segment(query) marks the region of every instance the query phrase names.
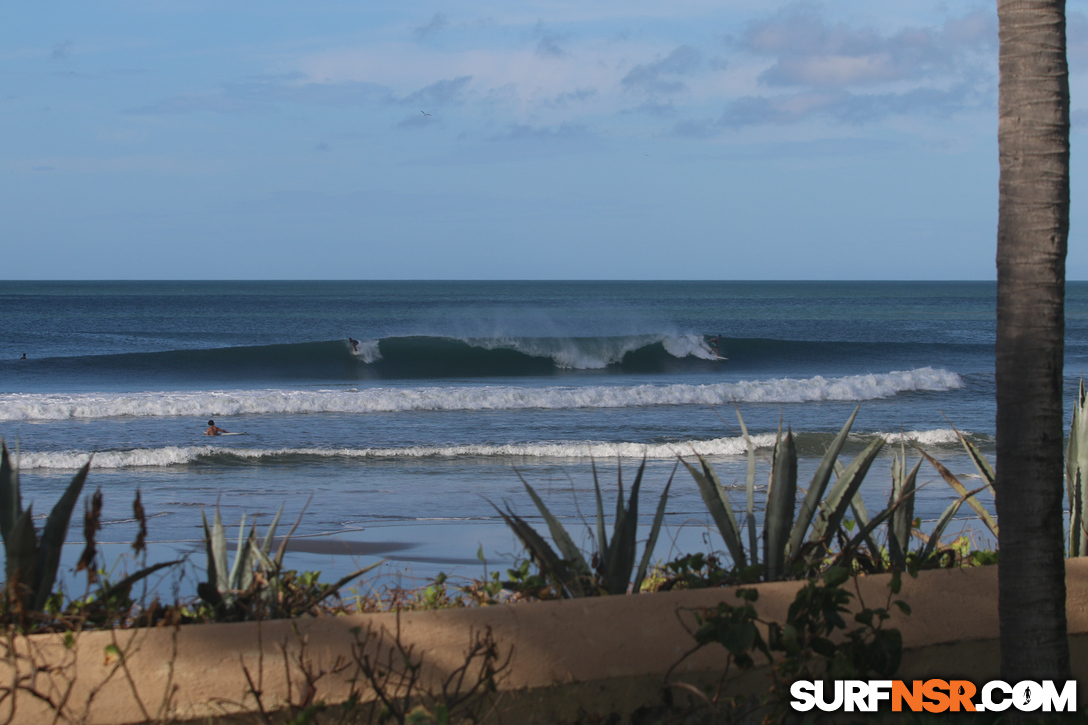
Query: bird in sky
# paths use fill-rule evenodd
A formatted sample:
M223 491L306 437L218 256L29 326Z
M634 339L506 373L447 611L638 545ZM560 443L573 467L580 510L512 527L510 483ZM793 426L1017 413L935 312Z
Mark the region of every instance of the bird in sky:
M421 114L426 117L427 116L431 116L432 114L427 113L421 110Z

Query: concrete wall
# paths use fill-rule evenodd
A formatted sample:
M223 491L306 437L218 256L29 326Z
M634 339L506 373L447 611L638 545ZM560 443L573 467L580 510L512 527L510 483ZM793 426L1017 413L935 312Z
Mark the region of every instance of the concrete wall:
M553 722L572 717L582 708L589 712L629 712L640 705L659 703L663 676L694 644L689 632L693 609L738 601L730 588L480 608L364 615L256 623L187 626L183 628L83 633L67 644L62 634L9 638L0 672L0 688L15 680L39 693L18 692L13 723L37 723L52 720L50 700L70 719L92 723L136 723L159 719L188 720L251 712L258 706L252 690L260 691L263 708L272 711L288 702L343 701L351 693L353 666L334 671L362 652L382 658L373 641L363 650L354 644L372 632L388 644L398 629L401 642L424 660L423 685L435 687L462 663L472 636L489 630L504 657L510 654L510 665L500 683L499 706L507 720ZM900 597L913 608L910 617L896 613L889 624L901 630L906 651L900 675L903 679L934 677L988 680L998 674L997 567L927 571L915 579L904 576ZM1076 677L1088 680L1088 560L1067 561L1068 616ZM801 582L760 584L757 610L762 619L782 621ZM724 649L708 646L675 667L674 678L700 681L722 669L726 661ZM868 606L883 606L888 596L888 576L858 578L857 591ZM735 683L743 689L760 688L766 681L765 673L754 670ZM311 693L300 670L324 673ZM0 701L0 721L7 719L13 699Z

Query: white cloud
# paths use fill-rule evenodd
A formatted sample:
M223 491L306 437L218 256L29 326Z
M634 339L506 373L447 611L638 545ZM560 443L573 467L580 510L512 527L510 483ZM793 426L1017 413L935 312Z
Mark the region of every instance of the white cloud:
M702 65L702 54L691 45L680 45L664 58L650 63L637 65L624 76L621 82L626 89L634 90L653 95L678 93L686 89L686 84L679 79L692 74Z
M772 63L759 78L764 84L775 86L814 86L837 87L923 79L961 73L969 56L976 53L992 53L996 48L997 35L996 18L993 13L975 12L963 17L946 20L943 25L907 27L884 33L869 27L855 27L842 23L829 23L815 6L807 4L789 5L768 19L751 24L737 43L737 47L759 56L774 58Z

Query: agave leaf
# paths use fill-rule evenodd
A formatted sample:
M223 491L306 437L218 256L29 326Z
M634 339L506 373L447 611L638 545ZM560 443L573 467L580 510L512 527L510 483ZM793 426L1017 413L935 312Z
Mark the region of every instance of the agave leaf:
M729 500L717 476L709 465L701 456L697 456L702 470L697 469L681 458L680 460L696 482L707 508L718 527L724 541L736 566L745 567L747 563L743 546L740 539L738 528Z
M983 505L976 498L973 493L969 495L967 488L942 464L916 445L914 446L926 460L930 463L957 494L968 503L996 538L999 532L998 525Z
M283 512L285 504L281 504L281 506L277 512L267 531L262 544L259 550L266 555L269 553L274 542L275 532Z
M216 506L211 535L211 550L215 560L216 579L214 583L219 592L227 592L230 588L230 571L228 567L228 560L225 530L221 518L218 502Z
M32 519L32 505L27 507L15 522L5 546L6 552L6 576L9 584L16 582L23 588L24 594L30 592L30 588L34 581L37 558L37 538ZM22 596L25 606L29 607L31 600L29 596Z
M551 513L542 500L519 472L515 471L547 524L552 537L564 559L570 563L579 575L591 576L591 569L585 561L582 554L561 524Z
M746 524L748 529L749 549L753 565L759 565L759 557L755 515L754 514L754 498L756 463L755 447L747 429L739 408L735 406L738 420L747 450L746 502Z
M1079 557L1088 555L1088 527L1086 527L1086 503L1084 493L1084 480L1082 476L1082 472L1079 468L1075 473L1075 480L1068 485L1070 513L1069 536L1069 557Z
M207 560L207 583L208 587L213 588L218 592L218 567L216 561L215 546L212 535L207 522L205 513L202 508L201 512L204 538Z
M250 562L250 553L257 543L257 535L251 528L246 538L246 515L242 514L242 523L238 524L238 544L234 554L234 564L231 568L231 589L235 591L243 591L249 588L249 584L254 576L254 568Z
M871 521L868 514L863 500L858 490L851 499L850 507L859 526L862 531L867 531L865 542L872 556L877 558L880 554L880 547L872 535L875 526L870 526ZM880 517L880 521L885 521L888 517Z
M156 572L164 568L183 563L187 560L183 558L177 560L159 563L142 569L124 578L98 594L97 598L104 601L116 595L128 592L134 584Z
M1085 479L1088 474L1088 421L1086 417L1088 402L1083 378L1080 382L1077 400L1074 404L1066 460L1066 480L1070 514L1069 537L1069 556L1088 556L1088 523L1088 496L1084 495Z
M591 464L595 494L597 518L596 521L598 554L603 557L609 546L605 525L602 497L597 470L595 464L595 460L591 459Z
M904 445L902 458L897 458L893 467L893 499L889 504L896 507L889 525L889 556L894 567L906 567L906 554L908 550L914 511L916 478L922 462L920 457L909 473L903 475L906 462Z
M61 554L68 530L71 516L89 471L91 463L90 458L74 477L59 500L53 507L42 532L38 555L36 578L33 584L35 595L33 608L39 611L44 607L53 590Z
M938 542L944 530L951 521L964 502L965 498L961 497L950 504L936 523L933 533L929 536L921 554L921 560L926 560L932 555Z
M646 463L645 457L636 474L630 493L627 509L621 509L614 528L613 537L607 559L603 561L605 573L605 587L609 594L625 594L629 584L637 547L638 503L639 492Z
M653 521L651 529L633 584L633 590L635 594L639 592L647 571L652 554L655 548L665 512L668 495L678 465L677 463L672 471L661 496Z
M837 534L847 509L855 494L860 487L869 468L885 443L884 437L877 437L854 459L832 487L825 500L819 515L813 524L813 530L810 538L810 542L820 542L825 549L828 542Z
M9 541L9 536L17 521L23 512L21 504L18 467L12 465L9 452L4 442L0 438L0 534L5 542Z
M828 449L817 468L800 509L790 537L789 555L792 560L797 557L810 525L818 509L838 457L860 408L857 406Z
M995 479L995 472L989 463L974 444L971 443L964 435L950 423L950 425L968 454L985 483L987 488L993 493L993 486Z
M278 572L281 569L287 546L290 539L299 526L304 515L313 498L312 493L300 512L294 524L285 537L281 541L274 559L275 568Z
M617 510L616 515L617 521L622 515L625 507L624 496L624 491L622 479L622 459L617 459L617 480L618 494L616 504Z
M237 589L244 591L248 590L252 585L254 577L254 560L253 551L259 548L255 524L251 529L245 543L244 547L239 548L237 556L242 562L238 567L238 576L236 580L236 585Z
M384 559L357 570L343 577L335 583L323 587L320 593L310 600L304 606L299 609L297 613L305 612L315 606L328 597L338 592L340 589L351 581L369 572L387 561Z
M239 584L240 572L244 558L242 553L245 540L245 521L246 517L243 512L239 528L235 558L228 577L230 589L235 590L241 589Z
M767 581L778 581L785 571L786 549L793 524L793 516L796 503L797 475L797 456L792 431L787 430L785 438L776 443L774 455L770 490L768 492L763 536L764 544L765 577Z
M539 564L547 577L559 591L567 591L572 597L580 597L584 595L580 584L575 577L571 576L567 567L545 539L523 520L511 511L506 513L493 504L492 505L515 534L529 550L530 554Z
M274 576L276 571L276 567L274 562L267 552L263 551L261 546L255 546L252 551L252 555L255 559L259 569L270 578Z
M838 554L831 566L838 564L851 551L856 550L864 539L868 545L872 546L872 535L873 531L892 516L898 506L893 504L880 512L873 518L860 526L859 532L853 536Z

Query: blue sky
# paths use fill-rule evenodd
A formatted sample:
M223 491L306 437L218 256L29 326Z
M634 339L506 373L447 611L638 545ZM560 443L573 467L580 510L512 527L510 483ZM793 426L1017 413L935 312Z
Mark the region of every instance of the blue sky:
M4 221L4 279L278 279L993 279L998 168L996 143L997 27L993 0L788 2L724 0L529 2L202 2L183 0L8 3L0 33L4 133L0 137L0 212ZM1068 277L1087 279L1084 166L1078 155L1088 122L1088 16L1069 3L1073 107L1073 208Z

